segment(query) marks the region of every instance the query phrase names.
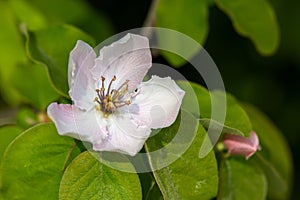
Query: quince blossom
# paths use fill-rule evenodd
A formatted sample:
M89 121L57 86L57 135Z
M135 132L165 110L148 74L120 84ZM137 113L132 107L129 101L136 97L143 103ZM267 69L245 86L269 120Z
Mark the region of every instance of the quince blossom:
M225 147L227 148L229 153L235 155L244 155L246 159L248 159L258 150L260 150L259 140L257 134L253 131L251 131L250 136L249 138L237 135L229 134L226 135L223 142L224 142Z
M149 81L141 82L152 64L151 54L148 39L145 37L133 34L127 34L126 36L108 46L103 47L100 51L98 58L92 47L82 41L78 41L75 47L70 54L68 68L68 73L69 93L74 105L51 103L48 107L47 111L49 116L55 124L60 135L66 135L84 141L90 142L93 146L93 150L98 151L111 151L124 153L133 156L140 150L153 129L166 127L171 125L177 117L184 93L170 77L162 78L153 75Z

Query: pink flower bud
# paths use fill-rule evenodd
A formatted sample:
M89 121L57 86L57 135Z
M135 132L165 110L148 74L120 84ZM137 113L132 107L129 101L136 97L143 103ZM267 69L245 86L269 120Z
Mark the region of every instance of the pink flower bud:
M256 133L253 131L251 131L250 136L249 138L237 135L229 134L226 135L223 142L224 142L225 147L227 148L230 154L237 155L243 155L248 159L258 150L260 150L259 140Z

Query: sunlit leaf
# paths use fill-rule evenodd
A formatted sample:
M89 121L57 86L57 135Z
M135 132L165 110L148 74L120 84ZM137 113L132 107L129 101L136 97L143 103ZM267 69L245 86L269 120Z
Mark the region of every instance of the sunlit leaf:
M40 124L24 132L9 145L3 156L0 170L0 191L3 195L4 199L22 199L26 200L30 199L37 200L43 199L52 200L58 199L58 194L60 182L62 177L64 168L73 157L79 153L79 148L72 146L75 144L73 138L59 136L53 124Z
M212 150L205 158L199 159L199 150L206 132L202 126L198 126L197 120L193 116L186 112L182 112L180 116L173 125L167 128L163 129L153 137L149 138L146 143L146 149L149 153L158 149L172 148L174 150L167 153L164 149L159 157L149 156L151 166L155 168L161 163L167 162L169 156L178 156L178 159L165 167L153 172L158 185L165 199L186 199L190 200L195 199L210 199L216 196L218 185L218 175L216 159L213 151ZM191 134L187 131L197 132L190 142L187 135L187 138L182 138L173 148L169 147L171 141L174 141L180 127L186 130L186 135ZM176 152L178 148L182 148L184 143L190 143L191 143L187 150L181 155Z
M24 50L21 36L18 32L18 28L15 17L12 10L9 6L7 1L0 1L0 27L2 27L0 34L0 61L1 59L0 66L0 90L3 97L7 103L11 104L15 104L19 103L22 99L16 90L11 86L10 81L14 74L13 73L14 68L20 63L26 62L27 58Z
M20 65L15 68L14 72L14 76L12 82L12 84L17 90L26 100L28 102L32 105L41 110L46 108L49 103L53 101L59 97L59 95L53 87L50 81L45 68L39 64L27 63L29 64Z
M279 29L275 14L273 9L269 3L265 0L236 0L232 1L228 0L216 0L216 4L230 17L235 28L240 34L251 39L258 51L262 54L267 55L271 54L275 52L279 45Z
M254 107L249 105L245 105L244 107L248 114L253 125L253 128L256 132L259 138L262 150L258 154L256 158L261 167L264 171L268 180L269 188L268 192L268 196L272 199L288 199L290 193L291 187L292 177L293 171L291 155L290 150L286 141L282 134L274 124L262 113Z
M93 43L93 39L78 29L72 26L68 25L58 25L32 32L28 31L25 26L23 28L23 32L26 36L27 40L27 49L32 59L40 63L44 64L47 68L50 76L54 85L59 92L63 95L67 97L68 95L68 84L67 77L68 59L70 51L74 48L77 40L82 40L89 43Z
M29 5L36 10L43 13L43 18L46 19L48 24L52 24L65 23L74 25L79 28L92 35L99 42L103 41L103 40L112 35L113 31L112 25L109 18L104 15L99 9L97 10L88 2L84 0L62 0L58 1L40 0L21 0L22 2L24 4ZM18 3L20 0L12 0ZM24 22L29 23L29 19ZM32 30L30 25L28 29ZM24 15L23 13L19 15Z
M60 188L59 197L60 200L66 200L73 199L80 200L80 199L84 200L88 199L92 200L103 199L127 199L138 200L142 199L142 194L138 176L138 174L121 172L111 168L103 164L87 151L84 152L74 159L67 169L62 179Z
M18 18L19 23L26 23L27 25L31 30L36 29L42 28L46 26L47 22L42 12L33 6L32 3L29 2L25 0L9 0L8 2L17 18Z
M174 50L178 53L182 52L183 55L170 54L170 52L162 51L163 55L167 58L170 63L178 67L185 63L187 61L179 57L184 55L184 59L189 59L198 51L200 46L195 46L180 39L177 34L172 34L172 31L177 31L190 37L194 40L196 40L199 44L203 44L206 39L208 32L208 2L205 0L184 0L186 1L178 0L159 0L156 11L156 26L171 29L170 31L158 32L158 38L159 46L161 46L168 50Z
M220 184L219 189L218 200L237 200L241 199L246 200L262 200L266 199L267 191L267 181L264 174L257 165L256 166L250 162L245 160L244 158L235 158L231 158L222 160L220 167L220 180L219 178Z
M1 164L1 159L4 152L7 146L23 131L23 129L19 127L12 125L7 125L9 126L4 126L0 127L0 162Z

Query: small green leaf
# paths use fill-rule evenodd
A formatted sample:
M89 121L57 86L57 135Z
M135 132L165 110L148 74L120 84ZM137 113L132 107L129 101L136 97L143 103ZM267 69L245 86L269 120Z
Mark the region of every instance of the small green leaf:
M23 131L23 129L17 126L11 125L7 125L9 126L4 126L0 127L0 162L1 164L1 159L4 152L7 146Z
M199 44L203 44L206 39L208 32L208 2L204 0L188 0L184 1L180 0L159 0L156 11L156 26L171 29L170 31L157 32L159 45L166 50L172 50L173 52L162 51L162 53L172 65L178 67L185 63L189 59L194 56L196 52L200 50L200 45L194 45L181 39L179 34L174 34L174 31L177 31L190 37L194 40L196 40ZM177 54L170 54L175 53ZM183 57L184 59L180 58Z
M76 155L79 154L79 149L73 146L75 141L72 138L59 136L53 124L49 123L50 124L40 124L24 132L11 143L7 148L3 156L0 171L0 191L3 195L4 199L28 199L37 200L43 199L52 200L50 199L56 200L58 196L59 187L65 165Z
M47 68L51 79L55 87L60 93L66 97L68 97L68 78L67 80L68 59L70 51L74 48L77 40L82 40L89 43L93 43L93 39L89 36L84 33L80 30L72 26L68 25L58 25L47 28L38 30L34 32L29 32L25 26L21 27L23 32L26 36L27 42L27 50L31 58L36 62L44 64Z
M192 115L187 112L181 111L181 117L182 121L179 121L180 117L178 117L174 124L167 128L163 129L153 137L149 138L146 143L146 149L149 154L149 158L151 166L154 170L158 166L160 162L167 162L167 156L177 156L178 159L165 167L153 172L158 185L163 195L164 199L186 199L190 200L195 199L210 199L216 196L218 185L218 177L217 164L214 153L212 150L205 158L199 159L199 150L206 133L203 127L198 125L197 120ZM178 133L178 129L183 127L186 131L185 134L188 135L191 131L195 132L195 135L190 142L187 136L186 138L182 138L169 154L163 154L166 150L162 152L161 156L158 158L151 156L151 152L155 151L158 149L164 149L170 147L170 141L173 141ZM182 155L178 155L176 151L178 148L182 148L183 144L191 142L190 145Z
M12 84L17 90L26 100L28 102L32 105L41 110L45 109L49 103L57 99L59 95L53 87L50 81L46 69L42 66L37 64L30 63L26 64L17 66L14 70L14 77L12 81Z
M216 4L230 17L236 30L242 35L251 39L259 52L264 55L269 55L275 52L279 45L279 29L274 11L270 4L265 0L236 0L232 1L228 0L216 0Z
M262 149L256 157L257 161L261 167L264 171L268 180L269 188L268 192L268 196L272 199L288 199L290 194L293 171L291 153L287 143L281 132L278 129L266 116L254 107L250 105L245 105L244 107L248 114L253 125L253 128L256 132L259 138L260 144Z
M210 124L212 129L217 128L224 125L216 119L211 119L211 96L213 97L215 102L216 107L213 109L217 109L219 113L222 110L217 107L221 97L222 92L218 91L214 91L210 92L205 88L198 84L186 81L178 81L179 86L186 92L185 96L183 100L182 107L192 113L198 118L200 112L200 122L204 127L208 128ZM237 100L231 95L227 93L226 98L227 107L225 111L226 111L226 116L223 131L224 133L228 133L249 136L252 126L247 114L239 104Z
M140 184L139 179L137 174L121 172L113 169L103 164L98 160L89 152L85 151L75 158L69 166L63 176L61 183L59 197L60 200L70 200L74 199L78 200L82 199L83 200L90 199L88 200L107 199L123 199L138 200L142 199L142 193Z
M248 161L243 158L231 158L222 160L220 167L220 178L219 193L217 199L220 200L237 200L241 199L246 200L265 200L267 193L267 182L264 173L260 169L260 168Z

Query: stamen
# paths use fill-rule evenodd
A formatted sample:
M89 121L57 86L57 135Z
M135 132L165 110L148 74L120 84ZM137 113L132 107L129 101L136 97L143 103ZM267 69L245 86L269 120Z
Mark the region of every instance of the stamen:
M120 107L127 105L130 105L131 104L131 100L126 100L128 101L116 102L114 103L115 107L119 108Z
M113 89L110 94L110 95L114 95L118 93L118 91L114 89Z
M101 103L98 98L99 97L95 97L94 102L96 102L100 104L101 104Z
M122 90L120 89L123 88L126 84L126 88L128 91L128 86L129 80L127 80L116 90L118 91Z
M105 83L104 85L105 77L101 75L101 80L102 84L100 89L96 89L97 97L95 97L94 102L98 102L99 106L95 106L104 113L104 117L108 117L109 114L113 113L120 107L131 104L131 99L127 100L124 100L125 96L128 92L128 86L129 80L127 80L117 89L111 89L113 83L116 79L116 75L115 77L114 75L109 84L105 96Z
M116 91L118 92L114 93L113 98L113 100L119 99L125 95L128 91L128 84L129 80L126 80Z
M101 94L104 99L104 93L105 89L104 85L105 77L101 76L102 85L101 90Z
M106 96L108 96L110 92L110 87L111 89L112 82L116 80L116 76L114 74L114 76L110 82L108 88Z

